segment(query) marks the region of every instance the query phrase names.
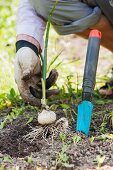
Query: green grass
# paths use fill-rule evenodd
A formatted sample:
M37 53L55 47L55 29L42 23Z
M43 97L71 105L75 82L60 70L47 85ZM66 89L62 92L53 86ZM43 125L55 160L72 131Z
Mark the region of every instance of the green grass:
M14 67L13 67L15 52L15 43L16 35L15 30L16 13L18 1L17 0L13 1L11 0L7 0L2 3L0 3L0 39L1 37L0 46L0 94L6 92L8 92L12 87L16 89L16 86L14 80Z

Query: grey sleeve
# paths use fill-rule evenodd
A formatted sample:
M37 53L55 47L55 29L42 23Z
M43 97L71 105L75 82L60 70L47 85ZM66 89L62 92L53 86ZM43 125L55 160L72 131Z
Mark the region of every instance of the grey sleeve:
M34 9L29 2L29 0L21 0L20 3L17 13L17 17L16 32L17 35L23 34L28 35L36 39L39 43L41 47L42 48L43 48L44 42L43 37L46 26L46 22L40 17L38 16L36 11Z

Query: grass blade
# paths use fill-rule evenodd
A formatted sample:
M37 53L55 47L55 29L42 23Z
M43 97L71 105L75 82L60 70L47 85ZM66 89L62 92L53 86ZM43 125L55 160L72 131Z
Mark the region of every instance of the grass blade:
M47 72L51 70L50 69L51 67L61 54L62 52L62 51L56 55L51 61L48 66Z

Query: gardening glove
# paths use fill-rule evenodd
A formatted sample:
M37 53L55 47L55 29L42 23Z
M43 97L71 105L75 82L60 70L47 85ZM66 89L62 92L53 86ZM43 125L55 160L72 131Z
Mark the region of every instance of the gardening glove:
M15 67L15 80L17 84L21 97L28 103L32 105L36 105L40 106L41 104L41 100L40 100L42 95L41 78L41 63L39 58L36 54L31 48L27 47L23 47L18 50L16 55L14 67ZM50 73L48 79L47 77L46 88L48 89L53 85L54 85L57 79L58 75L57 71L56 70L52 70ZM59 93L59 90L47 90L47 97L52 96L50 95L55 95ZM39 94L35 95L34 90L35 88L38 93Z

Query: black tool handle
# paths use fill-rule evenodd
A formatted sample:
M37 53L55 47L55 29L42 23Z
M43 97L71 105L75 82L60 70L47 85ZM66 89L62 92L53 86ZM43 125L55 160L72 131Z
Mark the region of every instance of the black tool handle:
M88 43L87 53L86 58L85 67L83 81L83 100L86 100L91 101L93 91L95 86L96 74L97 67L98 61L99 52L100 46L101 36L101 32L97 30L92 30L90 33Z

